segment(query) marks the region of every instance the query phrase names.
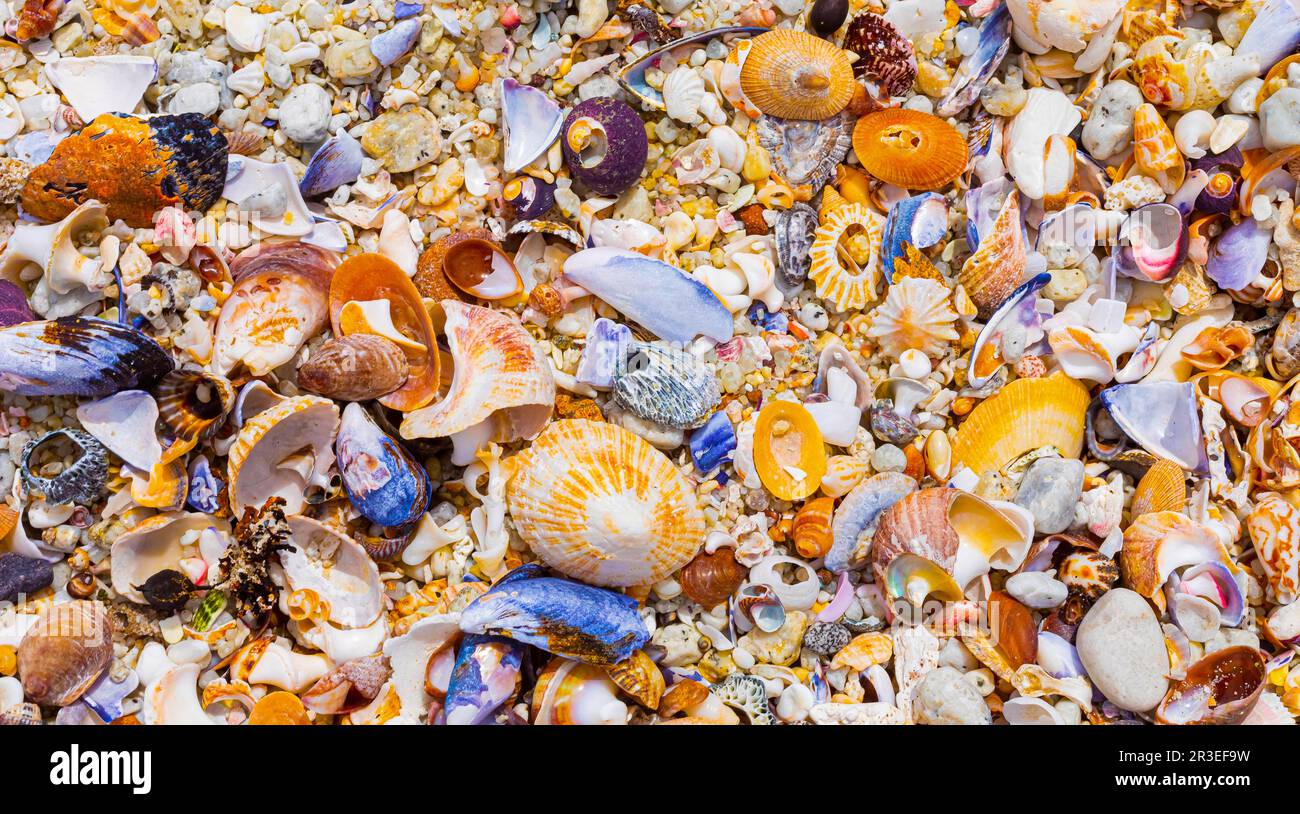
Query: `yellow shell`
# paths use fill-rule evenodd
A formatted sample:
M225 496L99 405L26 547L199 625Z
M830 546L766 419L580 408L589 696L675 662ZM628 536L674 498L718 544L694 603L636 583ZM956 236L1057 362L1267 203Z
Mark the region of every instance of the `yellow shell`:
M643 706L651 710L657 709L667 685L660 669L643 650L637 650L626 660L606 668L607 674L616 685Z
M880 251L884 219L864 204L845 204L823 214L809 253L811 259L809 278L815 283L817 296L832 303L841 311L861 308L876 297L876 287L880 278Z
M1192 104L1196 94L1194 79L1201 67L1200 62L1195 59L1180 61L1174 57L1174 50L1183 39L1178 36L1158 36L1145 41L1137 51L1130 69L1134 82L1149 102L1173 110L1187 110Z
M297 513L305 504L304 493L308 486L323 479L335 460L332 445L340 421L338 407L329 399L305 395L284 400L249 419L241 429L228 453L228 481L231 508L238 516L246 506L261 507L268 498L277 496L286 499L285 513Z
M938 189L950 183L966 169L969 153L965 138L943 119L925 112L902 108L887 108L867 114L858 120L853 131L853 150L866 171L887 183L910 189Z
M1024 453L1045 446L1054 446L1066 458L1078 458L1083 446L1085 413L1089 403L1088 388L1058 371L1052 376L1014 380L996 395L978 405L961 425L952 444L954 461L971 469L978 475L998 470Z
M849 455L833 455L827 462L827 470L821 481L821 490L825 495L833 498L845 495L861 482L867 476L869 469L868 461Z
M950 343L958 340L959 334L953 326L959 316L949 303L949 291L942 283L929 279L913 277L898 280L889 288L885 301L873 312L871 325L866 334L877 340L882 350L896 359L906 350L915 349L931 357L942 357Z
M842 111L850 102L857 84L847 54L827 41L803 32L776 28L753 39L740 73L740 85L745 97L765 113L782 118L821 121Z
M834 509L834 498L822 497L807 502L795 516L791 532L796 548L801 556L811 559L825 556L833 543L833 536L831 532L831 522Z
M1186 503L1185 473L1178 465L1168 459L1159 459L1145 474L1137 484L1131 506L1131 515L1135 518L1151 512L1172 511L1181 512Z
M617 699L618 687L601 667L554 656L539 675L534 691L532 706L533 725L613 725L626 723L627 706Z
M613 424L575 419L557 421L546 428L529 447L510 461L513 473L505 492L510 513L519 534L539 557L556 570L593 585L623 587L648 585L660 581L690 561L703 541L706 526L690 483L663 454L636 435Z
M884 665L893 657L893 638L885 633L876 632L860 634L850 641L846 646L836 653L831 662L832 669L847 667L860 672L874 665Z
M783 500L794 501L808 497L817 489L826 471L826 457L822 435L810 413L800 404L785 400L773 399L760 410L754 429L754 465L763 484L773 495Z
M168 511L183 508L188 492L188 474L183 460L155 464L146 481L134 480L131 487L132 500L139 506Z
M1147 103L1139 106L1134 115L1134 157L1136 165L1147 174L1152 175L1171 169L1183 159L1175 143L1173 133L1153 104Z
M959 282L984 318L990 316L1021 282L1025 272L1026 252L1020 218L1018 195L1010 193L1000 210L989 235L981 238L978 248L966 261L958 277Z

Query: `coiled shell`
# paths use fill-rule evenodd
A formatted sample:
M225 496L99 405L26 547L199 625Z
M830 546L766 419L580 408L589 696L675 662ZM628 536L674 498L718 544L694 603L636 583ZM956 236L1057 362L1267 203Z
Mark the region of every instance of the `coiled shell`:
M678 573L677 579L687 597L709 610L730 598L741 586L748 575L749 569L737 562L731 547L722 547L711 553L702 551Z

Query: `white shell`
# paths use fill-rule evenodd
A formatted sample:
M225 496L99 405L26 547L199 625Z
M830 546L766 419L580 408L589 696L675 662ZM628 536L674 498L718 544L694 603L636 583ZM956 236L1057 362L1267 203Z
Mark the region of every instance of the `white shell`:
M247 506L259 507L270 497L277 496L286 499L284 510L287 514L298 513L305 504L304 492L309 486L328 487L328 472L335 459L332 446L339 424L339 409L332 401L314 396L300 396L281 401L246 420L228 453L228 479L232 509L238 514Z
M51 306L43 315L52 318L74 314L89 304L101 300L98 294L112 279L107 270L102 268L100 261L81 255L74 239L83 232L102 230L108 226L107 207L92 199L82 204L60 221L46 225L19 223L0 257L0 278L19 283L20 275L28 264L40 266L43 272L41 281L48 290ZM73 295L66 297L57 297L53 295Z
M240 209L251 216L254 225L265 233L278 236L301 237L312 231L314 220L299 190L298 181L287 163L272 164L241 156L232 156L222 197L239 205Z
M157 64L152 57L115 54L81 58L66 57L45 66L46 74L52 84L61 91L82 121L89 123L102 113L132 113L139 104L145 92L157 77Z
M384 215L378 244L379 252L397 264L407 276L413 276L416 270L420 251L411 237L411 223L409 217L399 209L389 209Z
M667 113L672 118L687 124L699 124L702 120L700 109L707 93L703 79L694 68L684 65L676 68L665 78L662 90Z
M460 635L459 612L425 617L414 623L404 635L390 639L384 644L383 653L388 657L392 671L391 685L401 705L396 723L416 724L424 723L432 699L426 691L426 670L430 659L442 649L453 644Z
M83 428L132 467L148 472L161 459L162 448L156 434L156 424L159 413L157 403L149 393L139 390L128 390L91 402L84 403L77 408L77 418Z
M1052 135L1068 135L1081 120L1081 113L1064 93L1043 87L1029 89L1025 105L1008 126L1005 134L1006 166L1022 192L1031 199L1044 198L1046 183L1046 145Z
M140 718L145 725L212 725L218 723L204 711L199 699L197 683L201 668L196 664L183 664L166 670L153 681L148 683L144 692Z
M329 622L351 628L367 627L378 618L383 609L384 594L377 567L364 548L350 538L316 520L301 516L290 516L288 520L292 533L293 550L280 551L278 555L290 590L310 589L329 604Z
M1125 4L1124 0L1008 0L1007 4L1013 20L1015 32L1021 36L1017 42L1026 37L1046 50L1053 47L1072 53L1082 51L1093 34L1104 28L1119 15ZM1032 47L1026 49L1039 54Z
M199 513L169 513L152 516L119 536L112 544L110 564L111 584L115 592L136 603L145 604L145 599L138 589L152 576L163 570L180 570L179 562L183 559L199 557L207 560L200 546L200 536L208 528L215 528L218 542L229 544L229 527L226 521ZM225 551L226 545L217 545L208 555ZM190 540L183 539L191 532L195 533Z

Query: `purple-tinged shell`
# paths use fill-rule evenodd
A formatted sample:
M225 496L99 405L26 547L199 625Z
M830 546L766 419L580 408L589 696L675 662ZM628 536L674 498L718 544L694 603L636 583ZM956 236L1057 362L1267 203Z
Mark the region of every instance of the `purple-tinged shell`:
M1036 663L1055 678L1061 679L1086 675L1086 671L1073 644L1056 634L1048 631L1039 631Z
M1234 52L1238 56L1257 55L1259 59L1259 71L1261 75L1283 58L1295 52L1300 45L1300 4L1293 0L1266 0L1257 10L1254 18Z
M427 508L431 491L431 483L423 467L395 440L383 432L360 404L353 401L343 411L336 442L338 466L348 498L357 511L373 523L387 527L401 527L418 520Z
M780 211L774 229L778 267L778 276L781 283L790 289L797 288L805 283L810 269L810 252L818 224L818 212L804 203L796 202L788 209Z
M1185 219L1189 218L1195 209L1197 201L1210 182L1211 176L1203 170L1189 170L1184 181L1167 202L1179 210L1180 215Z
M1165 203L1152 203L1140 207L1130 213L1121 230L1120 238L1126 242L1115 255L1115 269L1126 277L1162 283L1175 274L1185 258L1189 243L1189 231L1181 213L1176 206Z
M34 321L36 317L23 290L16 284L7 280L0 280L0 327L6 327L26 322Z
M724 411L718 410L702 426L692 432L689 443L692 458L696 468L701 473L707 473L712 471L725 461L730 460L737 445L737 438L731 420Z
M1214 243L1206 267L1206 273L1221 289L1238 290L1246 288L1256 280L1264 267L1273 235L1272 229L1264 227L1252 217L1248 217L1225 231Z
M1154 321L1149 323L1138 343L1125 364L1115 373L1115 381L1119 383L1129 383L1138 381L1153 369L1163 348L1163 344L1160 340L1159 324Z
M390 66L408 53L414 45L420 34L421 24L417 19L406 19L398 22L391 28L375 36L370 40L369 47L372 54L382 66Z
M1008 194L1015 194L1016 189L1013 182L1005 177L968 190L965 196L965 209L967 213L967 242L972 252L978 247L981 235L989 233Z
M502 116L505 144L504 171L513 174L530 164L546 151L559 135L564 118L563 111L542 90L521 84L512 78L502 80L501 93Z
M890 22L882 15L869 11L863 11L855 16L849 24L843 40L843 48L860 56L852 65L856 77L878 84L892 96L904 96L911 90L918 68L915 52L911 42Z
M972 349L968 379L970 386L977 389L985 386L994 377L1001 365L991 366L986 373L981 368L986 346L991 354L1000 350L1005 338L1009 337L1023 348L1027 348L1043 337L1042 315L1036 308L1037 293L1051 281L1051 273L1043 272L1016 288L997 309L980 332Z
M1240 179L1237 173L1220 168L1208 173L1206 186L1201 190L1195 201L1195 209L1206 214L1228 214L1236 204L1240 183Z
M732 316L708 287L671 265L634 252L606 247L598 247L577 252L564 262L564 276L571 282L585 289L665 341L686 344L701 334L721 343L730 339L733 333Z
M575 178L599 195L618 195L636 183L643 172L648 155L648 141L643 121L627 103L612 97L596 97L581 102L570 111L561 128L561 141L565 160Z
M601 389L611 388L618 367L626 357L626 349L633 340L632 331L626 326L603 317L597 319L588 335L575 375L577 382Z
M139 687L140 681L138 674L133 669L120 681L114 681L107 671L79 700L104 723L110 723L124 715L123 700Z
M1197 405L1195 386L1189 382L1162 381L1115 385L1102 391L1099 396L1102 405L1116 424L1130 438L1151 454L1171 460L1185 470L1205 473L1208 467Z
M126 325L93 318L66 317L54 320L28 322L0 328L0 389L26 396L67 396L101 397L129 389L147 389L175 366L170 355L148 336Z
M896 202L890 207L883 230L882 241L882 259L885 276L892 284L893 264L897 258L905 256L904 244L909 243L917 249L929 248L942 241L948 230L948 205L946 197L936 192L925 192Z
M402 2L402 0L398 0L395 5L394 12L395 19L400 20L404 20L418 15L423 9L423 3L415 2Z
M1199 158L1189 160L1190 169L1201 169L1209 171L1224 169L1240 170L1244 165L1244 158L1239 147L1235 145L1220 153L1209 153Z
M976 100L1007 54L1011 40L1011 17L1006 4L1002 3L981 25L976 49L963 62L959 69L958 78L951 84L936 109L936 114L944 118L958 115Z
M1201 597L1210 601L1221 609L1221 621L1229 627L1235 627L1241 623L1244 618L1246 607L1245 598L1231 570L1220 562L1208 562L1192 566L1181 573L1178 587L1179 591Z
M210 462L206 456L200 455L191 460L188 473L189 485L186 501L187 505L196 511L211 514L218 512L220 508L219 496L224 484L213 470Z
M548 652L587 663L605 666L624 661L649 641L650 636L638 611L638 602L627 595L565 579L542 576L542 569L526 565L510 572L485 593L473 600L462 612L460 626L463 632L500 636L537 647Z
M33 557L27 557L15 552L0 553L0 603L8 603L16 600L22 595L33 595L52 584L53 580L52 563L44 559Z
M338 134L325 141L313 155L299 186L300 195L306 198L327 193L342 185L352 183L360 176L363 158L363 151L359 141L341 129Z
M503 190L503 200L514 208L515 218L522 220L531 220L542 216L554 206L556 184L529 176L518 176L506 184Z
M834 572L842 572L866 563L870 558L871 535L867 534L884 511L917 488L917 481L897 471L874 475L853 488L835 509L832 524L833 544L824 561L825 567ZM866 546L858 552L860 544Z
M518 643L505 638L476 635L465 635L460 643L451 675L444 706L444 719L446 725L478 725L489 721L497 710L514 695L519 682L522 659L525 648Z

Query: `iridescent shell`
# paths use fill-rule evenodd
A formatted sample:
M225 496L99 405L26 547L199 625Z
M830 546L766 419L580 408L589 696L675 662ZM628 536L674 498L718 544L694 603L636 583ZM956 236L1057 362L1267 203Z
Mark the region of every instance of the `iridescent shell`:
M558 105L542 90L521 84L513 78L505 78L501 87L505 148L504 170L508 173L516 173L531 163L546 151L559 135L564 116Z
M1023 339L1024 347L1029 347L1043 338L1042 315L1036 308L1037 293L1051 281L1051 275L1045 272L1036 276L1020 286L1003 302L989 319L977 337L971 352L971 361L967 371L967 380L970 387L981 388L988 384L1006 362L1003 345L1005 338L1018 336Z
M930 279L910 277L901 279L889 287L885 301L875 309L867 335L877 340L882 350L896 359L906 350L915 349L933 358L942 357L951 342L958 340L959 335L954 325L959 315L951 306L948 289L941 283Z
M776 29L760 35L753 40L740 74L741 89L746 97L764 113L784 118L815 120L827 119L843 110L851 99L856 85L847 55L830 43L804 32L787 29Z
M338 259L334 253L308 244L290 241L276 244L258 244L240 254L230 266L236 286L222 306L214 331L214 346L211 368L224 376L241 364L255 376L261 376L290 361L302 346L325 326L331 275Z
M836 510L832 524L833 546L826 556L825 564L828 569L837 572L844 572L867 561L877 520L884 511L906 495L916 490L917 482L912 478L896 471L877 474L857 485L846 495Z
M984 318L990 316L1023 281L1027 256L1021 223L1018 195L1012 192L1004 202L989 234L981 237L977 251L967 259L957 279Z
M305 390L337 400L348 401L366 401L379 398L399 388L406 381L409 366L404 352L397 344L381 336L370 334L354 334L326 341L298 370L297 384Z
M626 346L622 363L615 368L611 389L614 402L642 418L664 425L681 428L693 428L700 425L721 399L721 391L715 374L694 356L684 351L658 345L633 341Z
M978 43L974 52L967 56L936 108L936 114L945 117L957 116L974 102L998 68L1008 52L1012 40L1011 31L1011 20L1006 4L999 4L995 10L985 18L980 27Z
M779 499L793 501L806 498L817 490L826 471L827 458L822 435L812 415L800 404L788 400L773 399L763 406L755 423L753 439L753 454L755 467L764 487Z
M704 518L696 503L692 486L664 455L637 436L615 425L584 420L561 420L552 424L511 462L513 474L507 486L507 503L517 531L539 557L561 573L592 584L622 587L648 585L660 581L690 561L704 540Z
M448 684L444 706L445 721L449 725L474 725L489 721L494 713L513 696L518 688L521 663L527 648L508 639L469 634L463 637L457 653Z
M1237 646L1220 649L1208 654L1187 668L1186 676L1172 685L1156 711L1156 720L1163 724L1196 724L1235 725L1244 722L1259 701L1267 683L1266 663L1256 647Z
M846 114L842 114L818 121L781 118L769 115L762 116L757 123L757 135L760 146L768 152L781 179L793 186L808 185L814 193L834 177L837 168L843 161L851 146L851 118Z
M21 323L0 329L0 389L23 396L71 396L100 397L135 388L148 387L173 368L172 358L154 340L129 326L104 320L79 317L65 317L55 320Z
M98 602L76 600L44 607L38 614L35 622L27 631L17 649L17 669L26 697L33 702L47 706L68 706L80 698L106 670L113 658L112 623L103 605Z
M197 113L143 117L105 113L57 145L49 159L31 171L20 197L24 211L47 222L60 220L85 201L95 199L107 205L109 219L122 219L135 228L152 228L154 212L170 205L203 212L215 205L226 181L227 143L220 130Z
M816 231L810 254L811 262L809 277L816 285L817 296L832 303L841 311L861 308L876 297L876 288L881 277L880 252L884 219L863 204L848 204L823 215L821 224ZM846 252L842 249L842 242L849 244Z
M908 189L938 189L948 184L965 170L968 158L968 147L963 136L943 120L931 114L904 108L888 108L864 115L855 125L852 139L854 151L865 169L874 176L888 183Z
M994 396L980 403L960 426L952 446L955 463L968 467L978 475L991 471L997 471L1026 452L1043 447L1055 447L1063 457L1077 458L1082 450L1084 437L1084 419L1089 403L1088 388L1061 373L1050 376L1015 380Z
M154 390L158 408L158 415L167 436L168 445L161 457L162 462L169 463L191 451L198 443L214 434L234 405L235 393L233 385L223 377L197 370L176 370L164 376Z
M423 467L395 440L382 431L361 405L354 402L344 408L335 445L339 469L348 497L355 509L372 522L385 527L405 526L419 519L427 509L431 491L431 483Z
M601 667L556 657L540 673L533 695L532 713L534 725L621 725L626 723L627 707L617 696L618 687Z
M535 341L521 325L500 312L447 299L441 304L447 318L444 328L453 364L452 379L448 394L438 402L406 414L399 429L403 438L444 437L470 432L473 443L458 444L457 462L465 465L483 440L507 442L535 435L549 419L555 398L555 386L550 364Z
M1255 507L1247 519L1245 524L1269 582L1280 604L1288 604L1300 597L1300 510L1275 493L1265 493L1259 496Z
M228 453L228 478L231 508L238 514L246 507L260 508L270 497L282 497L286 502L285 513L297 513L305 504L305 493L309 487L327 488L328 472L335 460L332 447L339 422L339 408L331 401L314 396L305 395L283 400L245 421Z

